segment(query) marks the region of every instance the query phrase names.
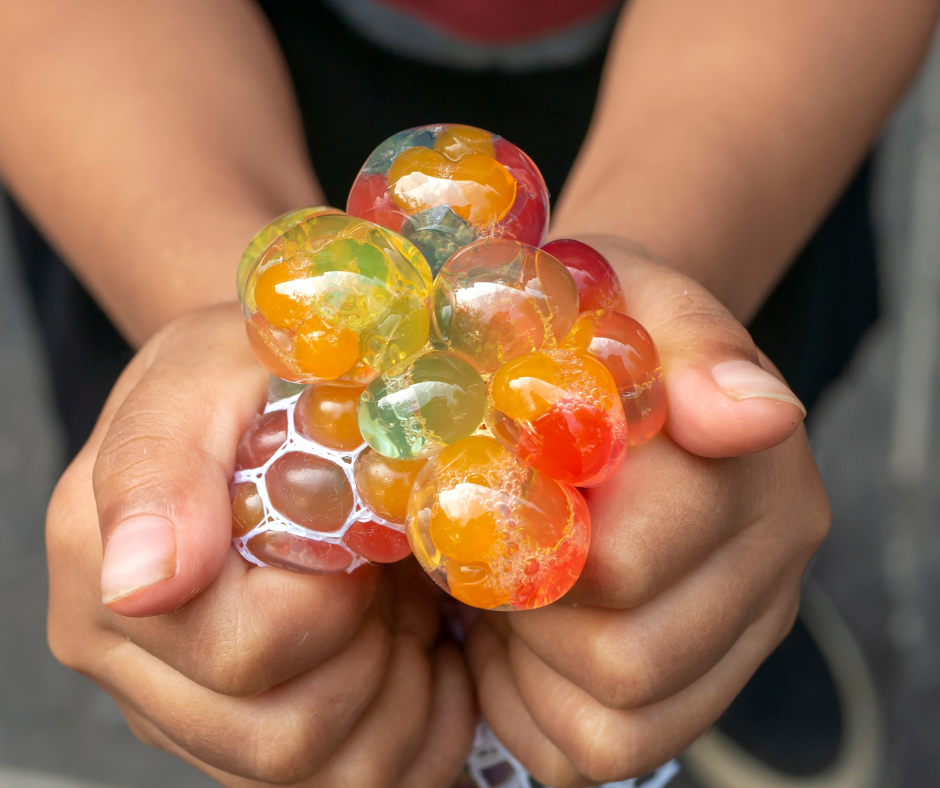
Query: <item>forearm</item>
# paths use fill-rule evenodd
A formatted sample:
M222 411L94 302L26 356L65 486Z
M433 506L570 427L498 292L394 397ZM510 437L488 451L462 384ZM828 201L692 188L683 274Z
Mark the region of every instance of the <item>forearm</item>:
M7 185L129 339L138 344L172 318L192 308L234 298L236 263L243 247L259 227L284 210L323 201L308 160L291 86L277 46L257 8L247 0L164 0L158 3L117 0L6 0L0 6L0 170Z
M752 316L858 166L927 51L938 12L937 0L834 0L828 3L817 0L635 0L625 12L615 35L591 132L560 203L553 228L554 235L609 233L627 236L649 248L665 262L702 282L743 321Z

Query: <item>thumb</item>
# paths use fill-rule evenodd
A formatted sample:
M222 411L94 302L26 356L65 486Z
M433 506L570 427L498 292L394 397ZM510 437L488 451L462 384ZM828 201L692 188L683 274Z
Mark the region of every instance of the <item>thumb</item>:
M124 375L139 378L114 412L98 453L92 476L103 545L101 582L103 603L116 613L129 616L150 616L174 610L209 586L217 576L230 549L231 527L229 485L238 439L263 400L266 375L250 354L238 308L227 306L198 312L172 324L143 349Z
M666 427L670 437L689 452L704 457L738 456L768 449L784 441L797 430L807 411L773 366L759 352L747 331L715 297L691 278L651 261L649 254L627 240L598 235L586 240L607 256L616 269L626 295L628 313L642 324L654 339L661 359L669 409Z

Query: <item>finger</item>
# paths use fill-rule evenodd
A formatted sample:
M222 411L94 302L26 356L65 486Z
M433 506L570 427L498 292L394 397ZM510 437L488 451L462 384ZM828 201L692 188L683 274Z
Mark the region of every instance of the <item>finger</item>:
M591 547L581 578L564 601L620 608L637 607L680 580L735 534L771 515L780 539L792 543L801 542L815 549L828 531L829 511L825 490L820 480L803 427L780 447L744 458L704 459L682 450L666 436L658 437L638 451L629 453L617 475L602 487L584 492L592 513ZM775 545L760 564L775 563L779 545Z
M397 783L397 779L419 751L431 704L432 686L430 664L424 648L413 636L402 635L395 638L387 675L382 689L342 746L309 785L325 788L348 785L366 788L389 788Z
M541 731L523 702L511 673L506 647L499 639L486 618L480 616L472 627L466 645L467 655L482 714L497 737L539 782L559 788L574 788L591 784L589 780L579 773L569 758Z
M241 697L259 694L324 662L346 646L362 626L364 617L374 604L385 623L391 627L394 594L379 567L365 565L352 574L340 573L322 576L307 576L271 569L251 567L231 548L217 580L203 593L178 610L158 617L132 618L111 614L105 618L110 626L193 682L220 694Z
M529 651L556 672L592 696L599 704L612 709L639 708L670 697L700 678L719 662L753 621L761 614L782 586L796 586L811 553L801 545L781 544L773 530L765 525L746 529L706 560L696 571L637 609L618 610L589 606L554 605L537 611L524 611L506 616L515 634L508 643L515 673L523 667L514 659L517 652ZM768 550L776 551L781 561L768 570L765 559Z
M252 698L224 697L198 686L116 633L107 633L109 643L92 669L96 679L110 692L125 697L134 708L195 759L228 773L264 782L298 782L318 772L336 752L381 688L391 644L390 632L374 613L347 647L320 666Z
M620 711L607 709L584 691L553 671L531 652L520 650L512 656L515 663L513 673L519 695L538 727L570 761L576 770L597 782L615 781L644 774L676 756L716 721L767 655L782 639L795 620L798 604L798 585L789 593L778 598L766 614L752 624L723 659L695 683L669 698L642 708ZM490 700L481 694L480 702L486 714ZM490 691L505 691L500 686Z
M400 788L439 788L452 784L469 754L472 745L477 715L477 710L467 669L459 650L453 644L445 644L438 648L434 657L434 689L431 708L420 750L396 784Z
M382 573L378 567L364 566L351 575L343 573L314 577L268 569L251 568L231 548L220 575L208 590L177 611L150 618L129 618L113 614L100 604L97 579L100 575L101 553L94 498L89 481L93 455L83 452L61 479L50 503L47 536L50 571L50 644L59 660L75 669L89 672L87 649L81 647L84 638L99 638L101 634L81 629L87 618L73 615L76 609L88 610L91 620L118 632L194 682L221 694L241 696L256 694L323 662L345 646L361 627L364 615L373 603ZM390 626L394 595L389 581L376 601ZM433 609L425 617L435 617Z
M761 366L757 350L746 329L703 287L675 271L649 261L637 247L624 240L608 236L591 236L583 239L607 256L617 270L626 295L628 313L646 327L655 342L661 359L669 409L666 427L671 437L688 451L703 457L736 456L766 449L779 444L795 431L805 415L805 408L782 380Z
M330 788L348 785L360 788L386 788L399 785L411 788L441 788L458 772L471 745L475 712L467 671L457 651L452 647L437 654L434 685L432 689L427 658L422 647L412 636L396 639L383 686L359 722L332 756L317 772L299 780L286 767L282 775L268 774L278 784L290 784L311 788ZM224 785L241 788L263 784L252 779L231 774L200 760L181 748L124 701L122 708L135 734L144 742L167 750L191 763Z
M229 549L231 526L228 487L238 438L263 401L266 374L252 357L242 329L240 312L235 304L202 312L172 325L159 339L160 352L115 412L97 456L93 478L104 551L101 580L103 601L120 615L153 615L176 609L210 585L219 572Z

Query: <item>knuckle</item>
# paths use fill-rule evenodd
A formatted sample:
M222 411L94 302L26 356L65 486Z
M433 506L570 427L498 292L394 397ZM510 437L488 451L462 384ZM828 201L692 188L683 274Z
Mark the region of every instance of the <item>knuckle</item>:
M593 781L604 783L622 779L643 773L631 741L622 734L612 739L606 725L594 715L584 715L577 725L569 756L581 774Z
M647 327L651 334L667 336L670 340L665 345L680 344L685 339L697 344L703 336L707 336L711 345L739 352L743 351L753 359L757 358L756 347L748 331L732 315L725 306L701 286L686 279L681 291L663 299L657 306L659 319Z
M591 696L604 706L611 709L623 709L640 705L650 694L656 683L656 674L649 661L639 652L627 654L621 644L612 642L612 637L602 636L594 639L588 657L588 671Z
M256 734L252 771L253 779L277 785L291 785L302 782L316 773L321 766L321 748L314 744L321 734L313 720L300 721L293 715L277 725L265 725Z
M270 658L272 646L267 637L252 629L237 625L233 628L214 627L185 645L185 653L190 654L190 671L195 682L218 694L231 697L246 697L258 694L272 686Z
M641 545L630 544L624 549L594 551L597 562L594 573L598 603L605 607L624 609L634 608L649 600L655 594L656 584L655 563L647 559L651 558L648 551Z

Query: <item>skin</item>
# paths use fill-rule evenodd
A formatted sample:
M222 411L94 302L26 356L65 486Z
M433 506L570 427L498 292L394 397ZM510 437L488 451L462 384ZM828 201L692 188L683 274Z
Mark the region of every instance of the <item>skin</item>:
M55 656L111 691L139 737L187 759L226 785L446 785L468 749L475 710L462 657L451 645L434 645L438 624L433 593L405 567L321 579L247 569L229 547L227 488L238 437L262 401L263 375L246 346L236 306L216 306L232 299L235 260L259 226L289 208L323 201L308 161L287 73L265 20L248 0L93 0L0 1L0 169L6 183L130 340L143 348L113 392L93 437L56 487L47 522L51 586L49 636ZM667 433L632 454L614 482L589 494L595 524L591 556L583 578L565 603L540 612L480 616L465 649L480 705L491 725L536 777L559 788L638 774L680 751L715 719L793 622L803 567L828 528L828 507L795 405L768 398L736 399L719 388L710 371L723 360L761 361L740 321L752 315L860 161L922 58L939 12L934 0L776 1L633 0L620 20L591 132L555 215L554 236L576 236L599 247L618 268L633 315L651 331L663 359L670 412ZM102 548L122 519L139 513L166 518L176 528L177 552L174 575L103 607L98 589ZM664 266L625 237L653 250Z

